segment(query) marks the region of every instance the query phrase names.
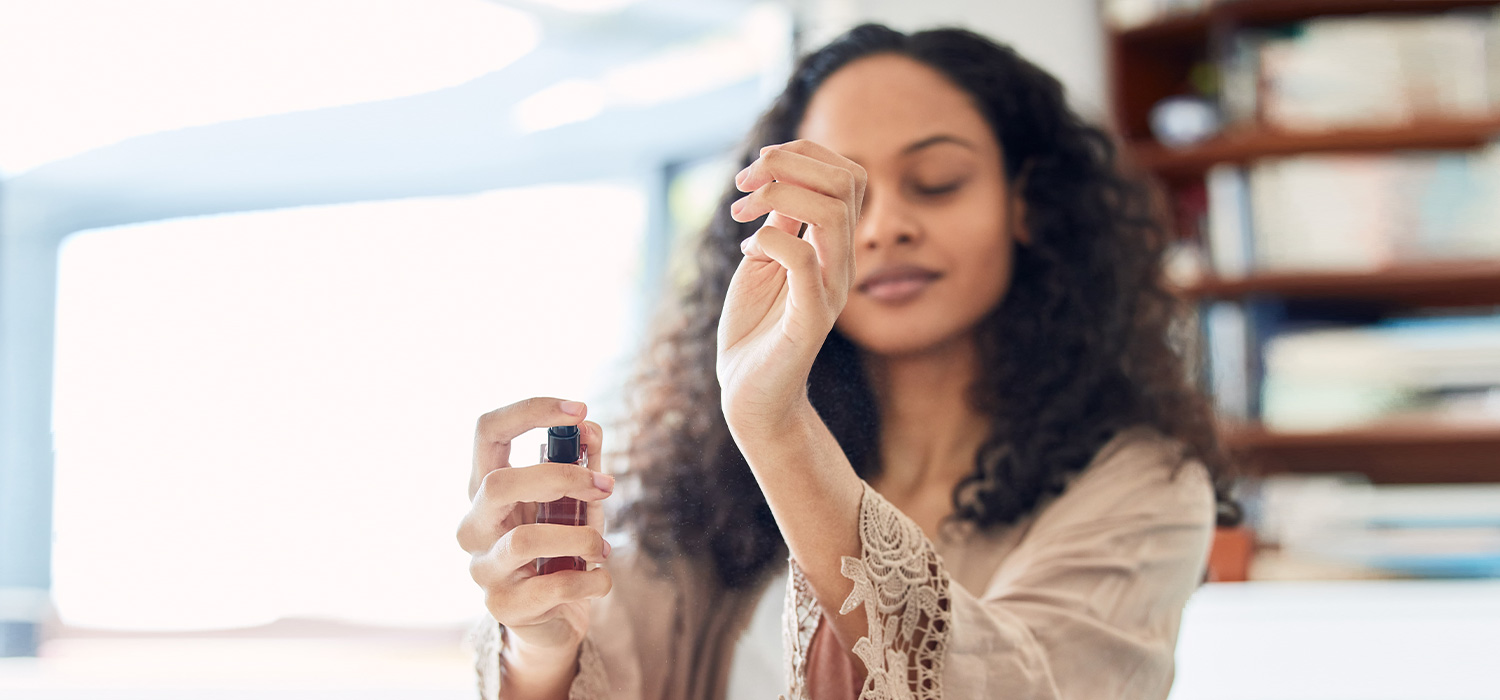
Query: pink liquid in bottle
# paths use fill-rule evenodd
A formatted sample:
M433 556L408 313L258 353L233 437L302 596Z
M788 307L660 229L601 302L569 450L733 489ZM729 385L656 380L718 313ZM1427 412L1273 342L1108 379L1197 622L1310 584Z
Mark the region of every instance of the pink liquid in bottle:
M575 426L555 426L548 429L546 445L542 447L542 461L547 462L587 464L581 450L579 429ZM587 526L586 502L566 497L555 501L538 504L537 522L542 523L577 526ZM581 557L567 557L537 558L536 563L538 574L545 574L568 570L586 571L586 563Z

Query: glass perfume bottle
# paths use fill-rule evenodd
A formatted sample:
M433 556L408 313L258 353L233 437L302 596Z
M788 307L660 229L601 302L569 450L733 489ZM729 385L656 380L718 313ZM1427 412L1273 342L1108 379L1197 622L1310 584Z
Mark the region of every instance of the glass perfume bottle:
M587 458L580 447L580 433L576 425L548 427L546 444L541 447L541 458L542 462L571 463L587 466ZM586 503L577 499L565 497L555 501L539 503L537 509L537 523L579 526L587 525ZM581 557L569 556L565 557L540 558L536 560L537 573L544 574L567 570L586 571L586 563Z

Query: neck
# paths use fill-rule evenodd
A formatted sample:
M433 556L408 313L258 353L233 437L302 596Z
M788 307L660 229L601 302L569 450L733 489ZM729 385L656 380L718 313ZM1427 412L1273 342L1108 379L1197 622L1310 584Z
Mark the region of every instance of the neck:
M882 470L879 478L883 492L913 494L933 487L948 493L972 468L979 447L988 433L989 421L971 407L966 396L979 368L978 353L971 338L964 338L918 354L895 357L866 354L864 361L880 411L881 425L880 448Z

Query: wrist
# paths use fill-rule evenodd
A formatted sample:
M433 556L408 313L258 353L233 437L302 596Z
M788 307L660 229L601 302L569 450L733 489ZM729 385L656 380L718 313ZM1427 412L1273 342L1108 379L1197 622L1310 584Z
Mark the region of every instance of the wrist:
M821 422L805 394L772 409L761 409L751 412L725 412L726 422L732 435L737 441L748 444L780 440L799 434L814 421Z
M516 635L513 630L502 628L501 662L502 688L507 688L513 692L502 695L511 698L542 698L565 697L576 673L581 644L557 646L533 644Z

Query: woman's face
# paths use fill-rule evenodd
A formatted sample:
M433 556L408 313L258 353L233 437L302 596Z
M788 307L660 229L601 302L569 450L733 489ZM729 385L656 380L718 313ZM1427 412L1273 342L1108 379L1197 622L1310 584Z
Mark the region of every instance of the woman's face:
M892 357L921 353L968 337L977 322L1001 301L1011 281L1012 231L1021 231L1019 204L1009 199L1000 150L989 126L966 94L933 69L906 57L883 55L860 59L833 73L812 96L797 137L818 142L862 165L869 174L864 208L854 234L856 273L846 306L835 327L867 352Z

